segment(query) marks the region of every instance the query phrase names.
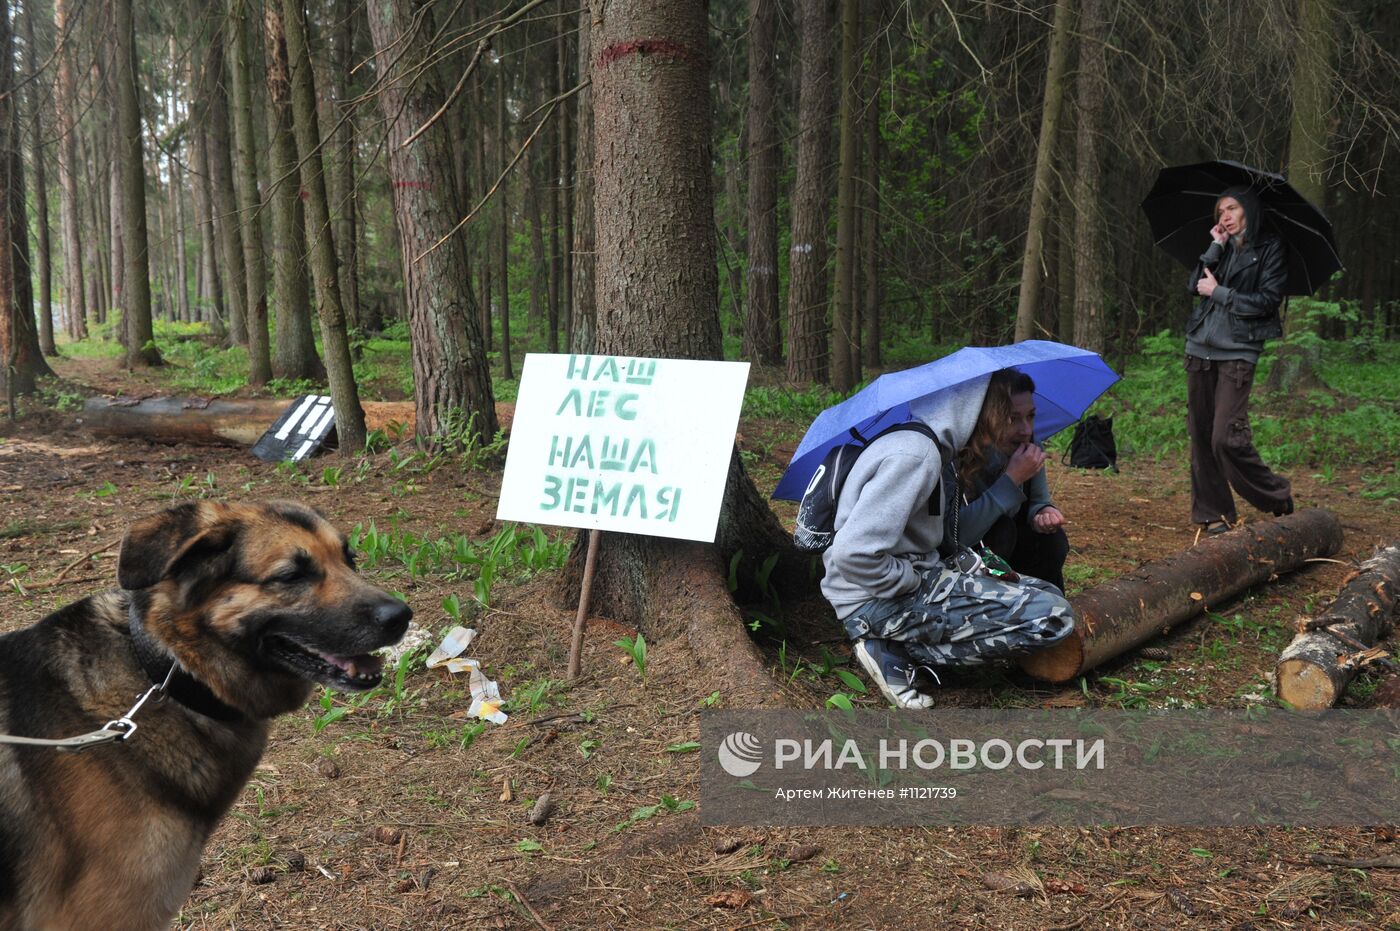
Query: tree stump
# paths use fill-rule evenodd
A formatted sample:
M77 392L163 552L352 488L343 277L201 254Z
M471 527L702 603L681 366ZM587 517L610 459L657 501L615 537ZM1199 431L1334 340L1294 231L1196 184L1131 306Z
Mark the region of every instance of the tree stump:
M1370 654L1369 649L1390 632L1400 585L1400 542L1380 549L1348 578L1332 604L1318 616L1302 625L1303 629L1281 655L1276 667L1277 696L1294 707L1305 710L1321 710L1335 704Z

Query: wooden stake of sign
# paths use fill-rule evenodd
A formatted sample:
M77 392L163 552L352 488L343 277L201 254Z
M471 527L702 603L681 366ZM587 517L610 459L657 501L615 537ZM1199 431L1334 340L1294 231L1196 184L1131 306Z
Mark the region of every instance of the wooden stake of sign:
M601 537L601 530L595 528L590 530L578 609L572 634L568 665L567 677L570 682L575 681L580 673L582 644L595 570L596 559Z
M1386 651L1372 649L1390 631L1397 599L1400 595L1400 544L1393 544L1379 550L1348 578L1334 601L1314 619L1304 622L1301 631L1281 655L1276 667L1277 695L1292 706L1302 710L1322 710L1335 704L1359 669L1367 662L1385 658Z

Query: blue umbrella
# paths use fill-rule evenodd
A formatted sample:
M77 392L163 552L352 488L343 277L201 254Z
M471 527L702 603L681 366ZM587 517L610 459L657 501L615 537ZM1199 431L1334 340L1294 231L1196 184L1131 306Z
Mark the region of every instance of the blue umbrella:
M821 413L811 425L771 497L799 501L814 472L830 448L852 441L851 429L868 438L892 425L910 420L909 403L1004 368L1016 368L1035 380L1037 439L1042 441L1078 420L1087 408L1120 377L1095 352L1051 341L1031 340L998 347L967 347L922 366L880 376L856 394Z

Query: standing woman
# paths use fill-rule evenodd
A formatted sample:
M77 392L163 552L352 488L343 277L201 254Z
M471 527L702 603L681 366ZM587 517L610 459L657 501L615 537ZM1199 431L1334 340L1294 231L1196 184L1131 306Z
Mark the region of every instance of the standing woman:
M1212 533L1226 531L1238 520L1231 488L1254 507L1277 516L1294 512L1290 481L1272 472L1255 451L1248 415L1248 401L1257 362L1265 340L1283 335L1279 309L1287 275L1286 244L1266 229L1258 197L1246 187L1229 188L1216 202L1212 241L1191 276L1189 290L1200 297L1186 326L1187 417L1191 446L1192 520Z

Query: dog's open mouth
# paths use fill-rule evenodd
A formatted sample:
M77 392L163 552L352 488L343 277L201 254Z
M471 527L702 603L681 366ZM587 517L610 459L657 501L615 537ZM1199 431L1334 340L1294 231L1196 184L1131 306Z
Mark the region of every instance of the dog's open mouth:
M364 654L353 656L339 656L314 650L284 637L274 636L266 640L267 654L293 673L328 686L350 691L366 690L377 686L382 679L383 659L375 654Z

